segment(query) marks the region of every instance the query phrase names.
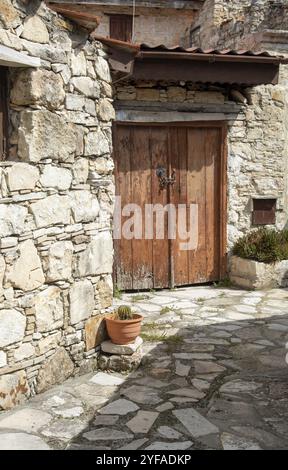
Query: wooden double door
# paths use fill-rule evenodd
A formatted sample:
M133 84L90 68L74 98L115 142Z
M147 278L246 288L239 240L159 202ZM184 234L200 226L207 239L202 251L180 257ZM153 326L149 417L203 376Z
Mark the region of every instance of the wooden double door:
M117 208L118 214L115 218L117 228L114 243L115 254L114 269L114 282L120 290L136 290L189 285L219 280L225 275L226 267L226 179L225 156L226 128L224 123L215 123L204 123L144 125L117 123L114 128L114 149ZM176 229L171 231L171 219L174 224L176 216ZM131 234L123 233L129 224ZM172 212L166 210L161 213L161 207L169 208ZM179 232L180 216L180 206L182 227ZM185 232L187 232L185 250L183 248L185 241ZM183 219L186 225L183 233ZM137 209L133 212L134 204Z

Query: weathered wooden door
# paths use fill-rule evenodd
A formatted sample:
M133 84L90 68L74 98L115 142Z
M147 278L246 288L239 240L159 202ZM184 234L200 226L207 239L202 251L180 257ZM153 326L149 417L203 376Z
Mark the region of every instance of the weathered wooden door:
M225 274L225 239L226 223L225 219L226 207L225 195L226 191L225 176L225 127L219 123L203 123L190 125L126 125L118 123L114 129L114 149L116 188L118 215L115 220L118 225L115 243L115 258L114 273L116 286L122 290L135 290L187 285L219 280ZM184 219L186 234L193 233L194 241L183 250L183 228L179 234L180 216L180 206L182 217L181 222L183 226L183 209L186 214ZM175 219L169 220L168 211L160 209L167 207L174 209ZM176 227L171 236L170 221L176 221ZM127 225L129 229L127 238Z

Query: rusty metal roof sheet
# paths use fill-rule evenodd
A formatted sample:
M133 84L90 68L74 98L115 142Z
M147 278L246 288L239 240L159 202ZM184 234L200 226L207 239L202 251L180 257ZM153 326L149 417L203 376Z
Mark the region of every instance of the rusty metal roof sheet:
M233 49L217 50L219 49L207 49L203 50L202 48L196 47L185 48L181 46L177 45L172 47L169 47L163 44L160 44L156 46L151 46L145 43L143 43L138 46L141 51L170 52L174 52L191 53L204 54L227 55L246 56L250 56L275 57L280 58L280 56L275 56L266 51L237 50Z

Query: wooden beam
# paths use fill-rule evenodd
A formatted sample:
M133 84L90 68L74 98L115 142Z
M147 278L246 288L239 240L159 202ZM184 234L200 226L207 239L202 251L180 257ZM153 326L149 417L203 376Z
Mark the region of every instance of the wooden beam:
M30 56L23 53L18 52L6 46L0 45L0 66L15 67L39 67L41 64L40 58Z
M137 0L136 5L138 7L156 8L169 9L197 10L199 10L203 7L204 0L192 0L188 1L178 0ZM69 2L66 0L54 0L50 3L58 4L85 5L90 5L102 7L108 6L121 7L133 7L133 0L69 0Z
M168 112L162 111L144 111L126 110L120 109L116 111L116 121L136 123L136 122L149 123L154 123L183 122L206 121L221 121L225 120L225 113L196 113L184 112L172 111Z
M94 31L95 28L99 25L100 21L98 16L91 13L83 12L73 9L73 5L65 5L63 6L52 3L48 3L48 6L54 11L61 14L71 20L75 22L82 27L90 31Z

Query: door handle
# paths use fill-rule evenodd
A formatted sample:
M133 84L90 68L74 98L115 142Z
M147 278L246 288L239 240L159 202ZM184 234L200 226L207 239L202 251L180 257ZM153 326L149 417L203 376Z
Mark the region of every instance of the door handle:
M166 188L170 185L173 185L176 181L176 171L174 168L171 175L169 176L167 176L167 172L165 168L159 166L156 170L156 174L159 180L159 184L160 190L162 190Z

